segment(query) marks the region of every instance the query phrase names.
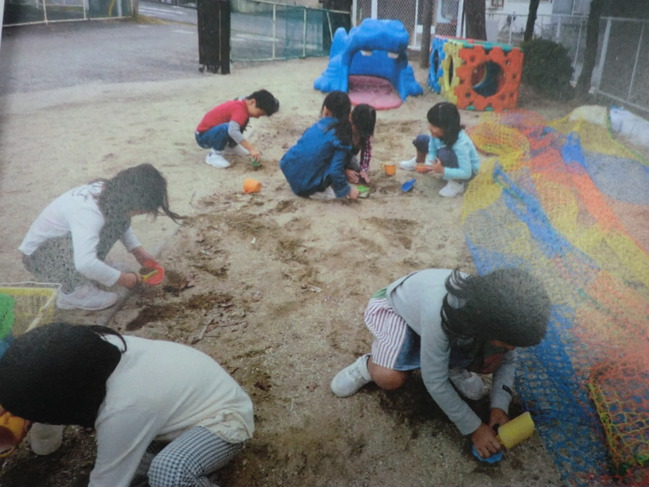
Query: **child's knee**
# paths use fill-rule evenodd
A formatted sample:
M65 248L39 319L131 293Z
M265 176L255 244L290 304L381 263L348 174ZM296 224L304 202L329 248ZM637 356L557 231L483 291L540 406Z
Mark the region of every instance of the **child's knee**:
M427 153L429 148L430 136L423 134L419 134L412 142L418 152Z
M373 381L381 388L385 390L395 390L400 388L405 382L408 376L407 372L395 370L377 366L374 364L369 364L369 371Z
M171 455L167 454L163 451L154 458L147 473L149 487L172 487L180 485L192 485L202 475L199 466L196 462L192 462L188 457L180 455L175 457Z
M458 168L459 165L456 153L451 149L443 147L438 150L438 157L443 167L454 168Z

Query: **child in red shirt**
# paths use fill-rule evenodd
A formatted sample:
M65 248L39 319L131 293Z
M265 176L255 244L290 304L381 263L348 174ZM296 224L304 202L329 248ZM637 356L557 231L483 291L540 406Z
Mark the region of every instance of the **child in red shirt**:
M279 109L279 102L268 90L259 90L246 97L225 102L215 107L206 113L196 129L195 136L198 145L209 150L205 162L213 167L226 168L232 164L223 157L224 154L249 155L257 164L260 160L261 152L242 135L250 118L258 118L262 116L270 116Z

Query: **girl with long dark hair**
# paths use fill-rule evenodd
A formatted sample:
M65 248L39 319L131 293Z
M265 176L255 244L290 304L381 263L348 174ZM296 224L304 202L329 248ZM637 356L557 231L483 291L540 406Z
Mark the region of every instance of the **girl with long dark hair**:
M290 148L280 161L280 166L293 192L299 196L317 199L358 198L359 190L348 183L345 171L345 166L352 152L352 132L350 120L351 101L346 93L339 91L332 91L326 96L321 109L321 119L305 131L295 145Z
M454 104L447 102L441 102L434 105L427 114L428 127L431 135L419 135L413 141L417 154L414 158L400 163L400 168L408 170L417 170L424 173L431 172L443 178L447 183L439 192L440 196L447 197L453 197L463 193L465 189L465 184L478 174L480 162L478 153L473 143L461 124L460 113Z
M102 310L113 305L118 301L118 294L98 289L95 282L109 288L116 284L131 289L142 281L138 272L123 272L106 263L106 257L117 240L121 240L126 248L143 267L154 267L158 265L154 257L143 248L130 226L132 216L147 214L155 216L163 214L178 222L182 217L170 210L167 191L167 181L152 164L143 164L123 170L111 179L99 179L68 191L51 202L34 221L19 247L26 269L42 281L61 283L61 288L56 305L62 309Z

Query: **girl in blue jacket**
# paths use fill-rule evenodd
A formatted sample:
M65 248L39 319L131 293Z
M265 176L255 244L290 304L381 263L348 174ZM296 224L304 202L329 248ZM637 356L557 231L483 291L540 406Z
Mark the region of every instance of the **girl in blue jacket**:
M330 199L343 198L358 199L359 191L348 183L345 172L345 165L351 154L351 127L349 119L351 107L350 99L346 93L339 91L332 91L325 98L321 112L322 118L308 129L304 133L295 145L290 148L280 161L280 166L293 192L299 196L317 199Z
M463 193L465 189L465 183L471 180L478 172L480 161L478 153L473 143L461 124L459 111L454 104L447 102L439 102L428 111L427 118L431 135L420 135L412 141L417 150L417 156L410 160L400 162L400 168L408 170L416 169L417 163L425 162L422 172L431 172L440 176L447 181L447 185L438 192L442 197L453 197Z

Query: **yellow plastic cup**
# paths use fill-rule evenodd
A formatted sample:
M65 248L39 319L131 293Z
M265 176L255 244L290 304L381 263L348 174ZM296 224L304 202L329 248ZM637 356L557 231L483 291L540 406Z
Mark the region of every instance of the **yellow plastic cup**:
M499 427L498 432L498 439L506 449L510 449L532 436L535 428L533 420L529 412L526 412Z
M382 163L382 167L384 171L387 176L391 176L396 174L396 164L394 163Z

